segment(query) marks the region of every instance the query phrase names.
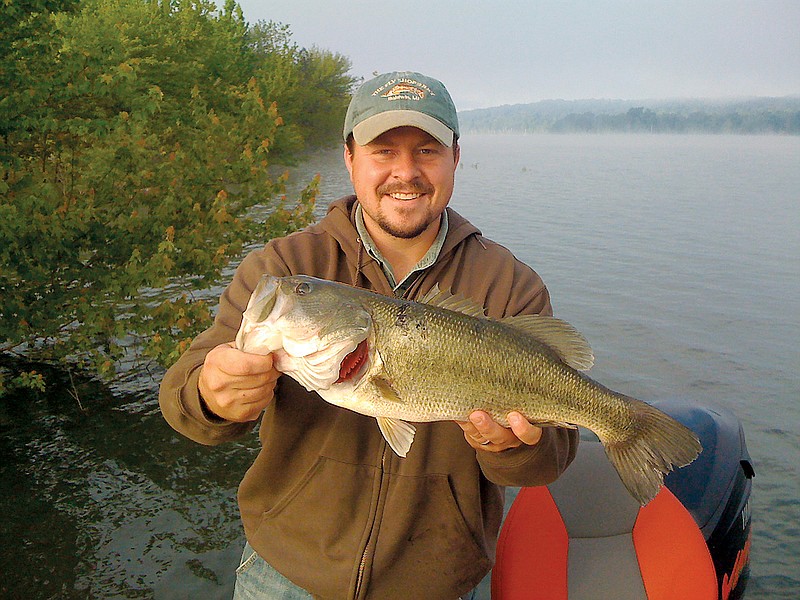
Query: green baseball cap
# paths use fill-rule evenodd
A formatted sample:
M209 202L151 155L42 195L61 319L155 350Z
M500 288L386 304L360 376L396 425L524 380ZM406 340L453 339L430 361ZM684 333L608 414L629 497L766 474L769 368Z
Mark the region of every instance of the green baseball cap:
M346 114L343 136L346 141L351 132L357 144L364 146L388 130L403 126L412 126L427 132L444 145L450 147L459 134L457 112L449 93L440 81L415 72L393 72L380 75L364 83L353 95Z

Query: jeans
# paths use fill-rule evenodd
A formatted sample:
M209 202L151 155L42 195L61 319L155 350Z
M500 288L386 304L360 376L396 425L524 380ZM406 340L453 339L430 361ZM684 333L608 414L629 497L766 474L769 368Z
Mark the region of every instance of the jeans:
M247 542L242 557L242 561L236 572L236 579L233 600L311 600L312 596L308 592L297 586L282 575L273 568L253 550Z
M236 579L233 600L312 600L311 594L294 584L278 572L256 553L247 542L242 557L242 561L236 572ZM460 600L476 600L476 589L462 596Z

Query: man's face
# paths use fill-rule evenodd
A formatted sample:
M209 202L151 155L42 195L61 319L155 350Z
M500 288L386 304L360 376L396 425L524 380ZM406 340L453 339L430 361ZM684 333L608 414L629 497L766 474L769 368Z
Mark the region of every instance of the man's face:
M447 147L425 132L414 127L400 127L386 132L365 146L360 146L354 142L352 155L345 147L345 161L357 197L362 207L366 227L373 237L381 231L396 238L411 239L428 232L438 232L439 219L453 192L455 170L459 159L458 145Z

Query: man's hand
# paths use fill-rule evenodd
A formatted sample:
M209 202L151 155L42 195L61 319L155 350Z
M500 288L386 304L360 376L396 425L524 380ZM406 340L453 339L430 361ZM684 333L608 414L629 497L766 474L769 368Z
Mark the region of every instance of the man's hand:
M272 355L259 355L243 352L235 348L235 343L221 344L210 351L206 357L199 377L198 386L200 394L208 409L215 415L228 421L239 422L246 422L256 420L263 410L273 399L275 384L280 374L273 366Z
M504 427L497 423L485 411L475 411L469 415L469 421L464 422L458 421L459 426L464 430L465 439L475 449L492 452L499 452L525 444L534 446L541 438L543 429L528 422L523 415L517 412L512 412L508 414L509 427Z

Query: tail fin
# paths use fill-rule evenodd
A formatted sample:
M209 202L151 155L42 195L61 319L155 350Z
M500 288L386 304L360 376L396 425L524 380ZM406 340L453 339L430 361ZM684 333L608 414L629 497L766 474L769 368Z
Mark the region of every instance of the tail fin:
M698 456L702 448L698 438L691 430L661 411L641 401L628 398L633 418L632 433L628 438L619 441L607 442L602 440L606 454L618 473L623 483L631 494L641 505L645 505L655 497L663 483L664 476L675 467L681 467L689 464Z

